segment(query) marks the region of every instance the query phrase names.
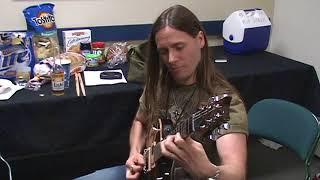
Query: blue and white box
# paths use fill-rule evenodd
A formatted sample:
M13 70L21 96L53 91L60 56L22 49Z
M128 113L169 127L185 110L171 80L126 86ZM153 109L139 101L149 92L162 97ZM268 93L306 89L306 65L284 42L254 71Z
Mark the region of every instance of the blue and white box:
M224 49L229 52L235 54L241 54L254 52L261 51L265 50L268 46L271 28L271 23L268 17L264 11L260 9L249 9L245 10L239 10L234 12L230 15L226 19L223 24L223 29Z

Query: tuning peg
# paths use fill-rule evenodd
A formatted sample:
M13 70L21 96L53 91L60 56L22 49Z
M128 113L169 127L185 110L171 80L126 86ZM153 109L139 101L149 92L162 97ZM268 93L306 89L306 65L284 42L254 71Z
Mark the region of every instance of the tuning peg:
M230 129L230 124L228 123L224 123L220 125L221 130L222 128L226 130Z
M211 118L209 119L204 120L209 123L212 123L213 119Z

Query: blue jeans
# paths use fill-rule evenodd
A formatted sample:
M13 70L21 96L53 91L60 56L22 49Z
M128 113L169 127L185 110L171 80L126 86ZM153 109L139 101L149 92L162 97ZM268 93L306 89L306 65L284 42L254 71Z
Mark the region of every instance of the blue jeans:
M98 170L93 173L83 176L73 179L76 180L126 180L126 167L123 165L119 166L116 166L99 170Z

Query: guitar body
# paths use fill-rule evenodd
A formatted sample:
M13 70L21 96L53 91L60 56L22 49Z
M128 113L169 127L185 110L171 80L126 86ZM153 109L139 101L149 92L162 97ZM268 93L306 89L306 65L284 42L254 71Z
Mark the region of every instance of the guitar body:
M171 180L171 172L172 160L169 159L164 157L161 157L157 162L157 164L152 170L148 172L143 174L142 179L143 180L154 180L158 179L165 180Z
M150 159L146 159L149 160L150 164L150 171L146 171L146 172L142 178L144 180L156 180L154 179L170 180L171 178L171 173L170 175L172 163L173 162L171 159L161 156L159 159L155 160L153 155L152 157L151 155ZM172 129L172 124L170 120L161 120L159 119L157 123L153 125L153 127L149 133L149 138L146 143L146 147L151 147L155 146L164 139L165 139ZM162 152L151 152L158 154ZM156 149L151 149L149 150L153 151Z

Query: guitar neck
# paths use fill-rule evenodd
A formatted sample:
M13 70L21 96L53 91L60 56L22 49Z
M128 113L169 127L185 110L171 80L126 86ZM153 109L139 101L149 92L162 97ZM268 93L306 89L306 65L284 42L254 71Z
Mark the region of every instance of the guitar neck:
M162 142L158 142L154 147L153 151L154 155L154 161L158 161L162 156L160 143Z
M213 111L213 109L202 109L192 114L192 116L186 119L183 119L176 124L174 128L168 133L172 135L178 133L178 132L180 133L182 138L186 138L187 137L196 131L196 128L194 127L200 127L202 122L206 115Z
M197 121L195 121L204 115L202 114L205 114L211 111L212 110L200 110L195 113L190 118L182 120L183 121L178 122L174 128L170 130L168 134L171 135L173 135L179 132L182 138L185 138L192 134L194 132L195 132L194 126ZM161 147L160 145L161 141L160 141L153 147L154 157L154 161L155 161L159 160L162 156L161 151ZM165 136L167 136L166 134Z

